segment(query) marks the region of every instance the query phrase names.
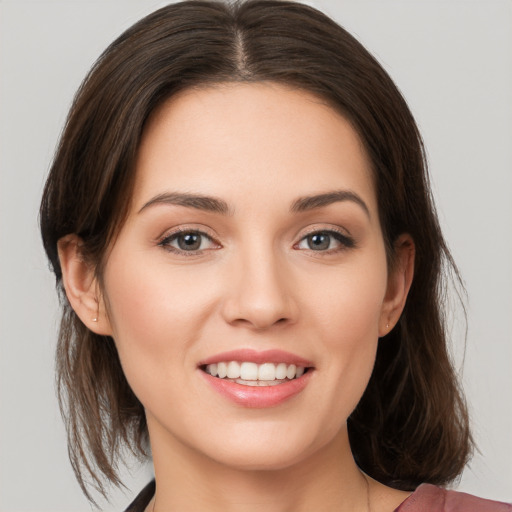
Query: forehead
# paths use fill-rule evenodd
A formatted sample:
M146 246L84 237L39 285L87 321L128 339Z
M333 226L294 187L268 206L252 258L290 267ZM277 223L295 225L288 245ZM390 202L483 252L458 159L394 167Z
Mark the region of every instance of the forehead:
M184 91L174 96L158 108L150 117L144 131L138 153L134 202L140 205L149 195L171 190L187 192L203 192L212 195L240 197L245 193L292 197L335 189L354 189L367 196L366 200L372 205L375 201L371 166L359 137L349 122L325 102L311 93L270 82L247 84L243 83L223 84Z

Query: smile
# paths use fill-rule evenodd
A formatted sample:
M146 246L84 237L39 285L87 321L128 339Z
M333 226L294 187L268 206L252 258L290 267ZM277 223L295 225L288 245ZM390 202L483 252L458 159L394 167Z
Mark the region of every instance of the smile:
M204 371L210 375L217 378L229 380L238 384L249 386L273 386L285 383L291 380L302 377L306 369L302 366L298 366L294 364L280 363L268 363L259 364L247 361L247 362L228 361L210 364L204 366Z
M250 349L240 349L213 356L199 362L198 368L209 387L225 399L237 406L252 408L261 408L274 407L284 403L300 394L307 386L315 372L315 368L313 363L294 354L278 350L257 351Z

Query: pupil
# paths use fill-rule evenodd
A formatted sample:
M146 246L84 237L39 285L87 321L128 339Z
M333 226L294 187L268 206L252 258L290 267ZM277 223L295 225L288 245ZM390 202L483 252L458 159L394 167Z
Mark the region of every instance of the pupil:
M308 239L310 249L315 250L319 250L328 249L330 241L329 236L324 234L313 234Z
M181 249L188 250L194 250L198 249L201 243L200 236L196 234L192 234L188 233L190 234L185 234L178 238L178 244Z

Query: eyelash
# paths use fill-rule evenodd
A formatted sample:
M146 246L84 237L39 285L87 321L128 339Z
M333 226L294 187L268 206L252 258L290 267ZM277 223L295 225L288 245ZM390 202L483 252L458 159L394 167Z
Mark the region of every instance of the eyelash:
M174 247L170 244L179 239L180 236L193 235L205 238L217 246L214 251L222 246L215 241L213 237L203 231L192 229L179 229L167 235L160 240L157 245L170 252L185 256L196 256L201 254L206 250L213 250L207 249L185 250ZM356 244L354 239L334 229L322 230L313 230L303 236L298 243L294 244L293 248L299 250L298 246L310 237L317 235L322 235L334 238L340 245L340 247L325 250L305 249L317 255L324 255L336 253L349 249L354 248Z
M173 241L178 240L179 236L191 235L195 235L208 240L218 246L215 248L220 248L220 244L217 243L211 236L204 232L199 230L193 229L178 229L172 233L167 235L159 241L157 245L161 247L170 252L185 256L195 256L201 254L205 249L190 250L190 251L177 248L170 245Z
M315 229L317 230L312 230L304 235L298 243L294 245L294 248L311 237L315 235L322 235L331 237L335 239L340 245L340 247L324 250L306 249L318 255L325 255L337 253L342 251L356 247L356 242L352 237L348 236L340 231L333 229Z

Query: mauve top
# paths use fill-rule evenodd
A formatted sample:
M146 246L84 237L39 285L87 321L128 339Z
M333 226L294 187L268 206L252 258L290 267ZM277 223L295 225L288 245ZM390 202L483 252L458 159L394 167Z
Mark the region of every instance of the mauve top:
M394 512L512 512L512 504L508 504L484 499L465 493L443 489L430 484L421 484Z
M512 504L508 504L479 498L465 493L447 490L428 484L422 484L393 512L512 512ZM143 512L149 503L155 492L155 481L153 480L145 487L127 509L125 512Z

